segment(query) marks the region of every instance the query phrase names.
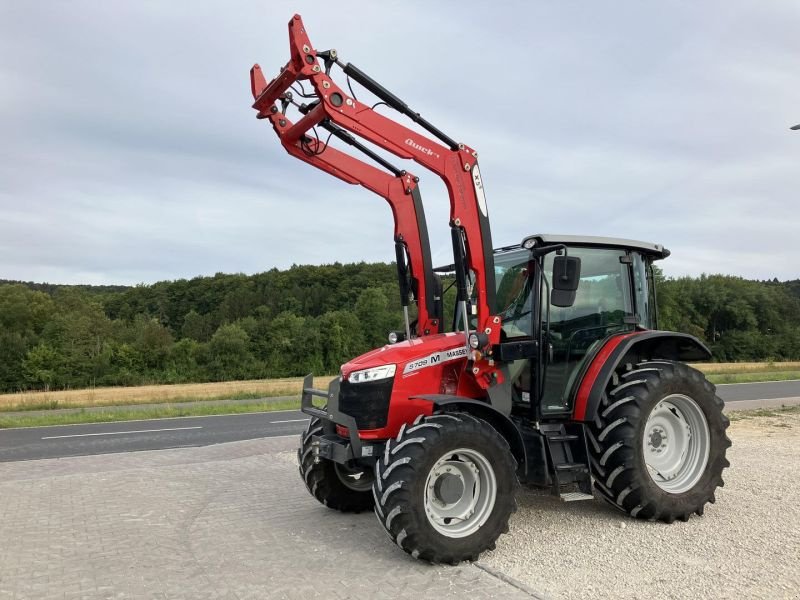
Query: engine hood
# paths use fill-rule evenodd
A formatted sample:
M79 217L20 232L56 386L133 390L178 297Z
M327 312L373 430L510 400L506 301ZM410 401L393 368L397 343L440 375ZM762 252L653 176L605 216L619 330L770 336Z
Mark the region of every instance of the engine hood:
M424 369L430 367L467 359L468 351L466 347L464 334L459 332L443 333L386 345L371 351L353 359L342 366L342 376L346 380L352 372L374 367L390 364L395 364L397 368L396 377L405 377Z

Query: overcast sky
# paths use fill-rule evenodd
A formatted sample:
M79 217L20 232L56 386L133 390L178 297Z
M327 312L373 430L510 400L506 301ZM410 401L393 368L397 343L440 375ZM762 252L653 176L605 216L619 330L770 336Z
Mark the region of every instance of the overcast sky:
M362 189L342 183L286 155L267 122L255 120L247 70L258 61L269 78L288 60L287 21L300 11L317 49L337 48L342 58L362 68L455 138L479 150L496 246L518 243L525 235L540 232L619 236L664 243L674 254L661 265L669 275L720 273L787 279L800 277L797 251L800 234L800 133L788 129L800 120L800 2L495 2L296 2L24 1L0 0L0 278L69 283L136 283L228 272L253 273L293 264L393 260L391 213L384 201ZM440 179L411 166L420 176L436 263L449 263L448 201Z

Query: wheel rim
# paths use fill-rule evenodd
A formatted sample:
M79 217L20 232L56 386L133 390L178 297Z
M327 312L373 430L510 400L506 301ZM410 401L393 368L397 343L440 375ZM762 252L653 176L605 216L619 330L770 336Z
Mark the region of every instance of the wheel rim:
M424 505L428 521L436 531L448 537L457 538L469 536L483 526L491 514L494 507L497 493L497 485L494 471L488 460L480 453L471 449L461 448L447 453L437 460L426 479Z
M704 473L708 462L710 445L710 435L707 420L700 406L690 397L680 394L674 394L665 397L653 408L645 425L643 437L643 453L648 472L653 481L662 489L670 493L677 494L688 491L694 486Z
M337 475L342 483L351 490L359 492L367 492L371 490L372 485L374 478L374 474L370 471L362 469L352 469L344 465L338 463L334 463L334 467Z

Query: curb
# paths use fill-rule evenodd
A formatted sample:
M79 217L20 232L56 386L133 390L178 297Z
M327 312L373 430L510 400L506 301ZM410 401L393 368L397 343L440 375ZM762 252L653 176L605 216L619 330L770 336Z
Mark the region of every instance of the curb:
M483 571L489 575L506 583L538 600L547 600L547 597L543 594L534 590L525 584L514 578L496 569L485 564L481 561L471 563L473 566Z
M780 408L795 406L800 404L800 397L788 397L784 398L778 398L751 400L745 400L733 401L726 403L723 409L724 413L739 411L759 409Z

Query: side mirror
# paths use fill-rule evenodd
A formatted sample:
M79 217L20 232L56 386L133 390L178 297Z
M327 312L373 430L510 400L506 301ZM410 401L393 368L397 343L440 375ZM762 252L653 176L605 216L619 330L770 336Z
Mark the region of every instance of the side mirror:
M579 257L565 256L556 256L553 263L551 301L551 304L558 307L569 307L574 304L576 297L576 291L580 280L581 262Z

